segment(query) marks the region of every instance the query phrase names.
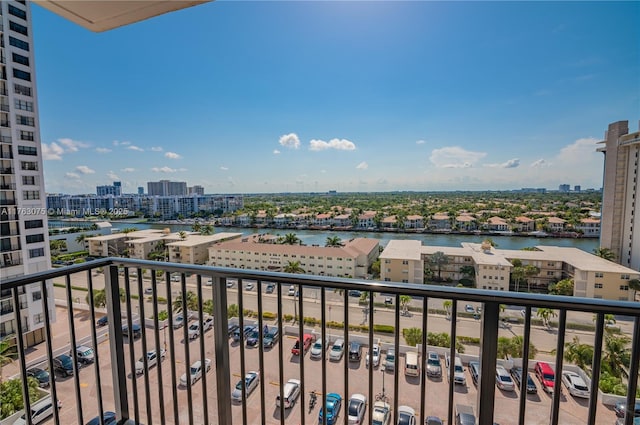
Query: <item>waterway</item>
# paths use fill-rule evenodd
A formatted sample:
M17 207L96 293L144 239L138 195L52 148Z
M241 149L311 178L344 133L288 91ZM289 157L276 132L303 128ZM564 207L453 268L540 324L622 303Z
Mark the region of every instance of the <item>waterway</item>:
M354 238L361 237L378 239L383 247L391 240L420 240L426 246L460 247L462 242L468 242L481 243L488 236L480 235L441 234L378 232L333 231L313 230L249 228L227 227L215 227L216 233L226 232L241 233L247 235L259 233L269 233L277 235L283 235L294 232L303 244L324 246L327 237L337 236L344 241ZM543 238L516 236L491 235L491 239L496 243L499 249L508 249L517 250L528 247L541 246L551 246L574 247L590 253L599 246L599 238ZM114 229L118 229L134 227L138 229L162 229L169 228L172 232L191 231L191 225L182 224L132 223L121 222L111 222ZM86 222L50 220L48 225L52 228L80 226L93 224L95 222Z

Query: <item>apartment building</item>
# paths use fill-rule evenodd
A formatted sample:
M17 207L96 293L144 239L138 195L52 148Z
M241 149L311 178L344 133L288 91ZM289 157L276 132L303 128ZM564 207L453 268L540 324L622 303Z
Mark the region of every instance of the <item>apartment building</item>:
M185 239L181 239L166 244L168 251L170 262L202 265L209 263L209 248L215 244L240 238L243 234L239 233L219 233L212 235L188 235Z
M379 243L378 239L362 238L356 238L345 242L343 247L323 247L317 246L272 244L274 239L268 235L250 235L240 239L217 244L209 248L209 264L215 266L282 272L289 262L299 262L302 269L308 274L338 277L366 278L369 268L378 257L379 253Z
M597 150L605 154L604 167L603 198L602 205L600 243L602 247L611 249L616 255L616 261L635 270L640 270L640 231L636 230L640 227L640 219L636 213L635 203L640 195L638 178L640 173L640 131L629 134L628 121L619 121L609 125L602 142L603 146Z
M128 250L131 256L130 246L126 242L135 239L143 239L151 237L160 237L164 234L169 234L168 230L152 229L146 229L124 233L115 233L107 235L92 237L87 239L89 252L89 255L98 257L121 256ZM148 258L135 257L133 258L146 259Z
M50 259L41 142L40 138L30 1L1 1L0 6L0 247L0 275L3 279L30 274L51 269ZM29 284L19 291L19 306L14 305L11 291L0 289L0 338L14 333L17 328L16 315L20 316L25 343L30 346L44 340L44 317L41 284ZM52 283L48 283L50 298L49 305L54 306ZM50 310L51 317L55 319L55 309Z
M161 180L157 182L147 182L147 191L150 196L180 196L188 194L186 182L174 182L167 180Z
M615 300L633 300L633 291L628 288L629 280L640 278L640 272L606 260L576 248L549 246L537 246L535 250L507 250L497 249L488 244L462 243L462 247L422 246L420 241L408 240L391 240L380 255L381 280L414 283L423 283L425 269L444 280L457 281L464 277L463 266L473 266L475 273L476 288L508 291L511 273L516 259L524 265L532 265L538 268L539 274L528 278L526 284L531 288L544 287L563 279L572 279L574 283L574 296ZM445 254L447 261L438 267L432 261L433 256L438 252Z

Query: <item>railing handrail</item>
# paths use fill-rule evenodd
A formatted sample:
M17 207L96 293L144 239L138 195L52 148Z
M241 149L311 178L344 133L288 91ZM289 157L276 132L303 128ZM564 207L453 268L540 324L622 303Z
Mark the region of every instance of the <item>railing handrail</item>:
M161 269L166 272L191 273L221 277L251 280L272 281L284 284L299 284L312 287L328 287L345 290L354 289L354 285L361 285L360 290L412 296L475 302L487 302L528 307L542 307L556 309L566 309L569 304L572 311L639 316L639 304L635 302L567 296L509 292L483 289L449 287L430 285L332 277L219 267L204 265L196 265L112 257L82 263L8 279L2 281L3 288L10 289L37 282L74 273L112 265L153 269Z

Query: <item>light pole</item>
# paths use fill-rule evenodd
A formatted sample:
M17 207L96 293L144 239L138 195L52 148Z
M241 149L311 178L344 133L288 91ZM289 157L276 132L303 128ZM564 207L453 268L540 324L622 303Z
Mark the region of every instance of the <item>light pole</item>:
M298 294L296 293L295 292L293 300L294 304L294 316L293 320L294 324L295 324L297 317L297 304Z
M385 388L385 365L383 364L380 368L380 369L382 373L382 393L383 399L386 395Z

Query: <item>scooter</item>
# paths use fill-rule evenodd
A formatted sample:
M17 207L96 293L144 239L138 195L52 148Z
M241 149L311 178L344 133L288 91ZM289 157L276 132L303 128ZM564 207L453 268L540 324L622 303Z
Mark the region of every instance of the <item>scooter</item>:
M311 412L314 408L317 402L317 396L314 390L310 393L309 406L309 412Z

